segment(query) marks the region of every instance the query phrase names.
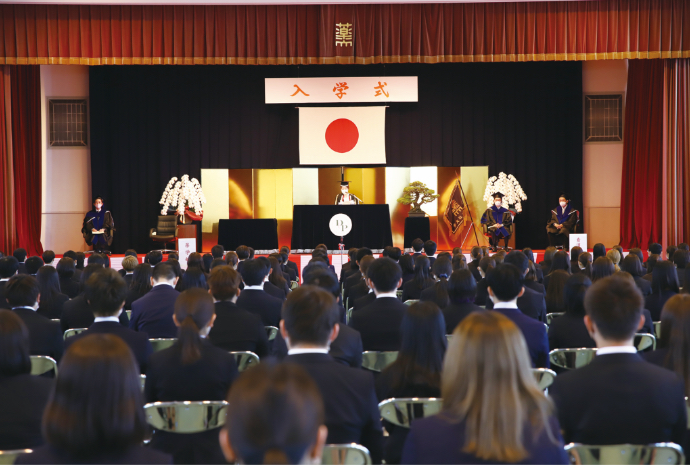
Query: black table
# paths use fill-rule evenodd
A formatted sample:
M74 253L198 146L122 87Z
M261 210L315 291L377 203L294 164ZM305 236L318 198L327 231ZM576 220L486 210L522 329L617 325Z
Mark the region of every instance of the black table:
M225 250L234 250L241 245L245 245L253 248L256 250L265 250L278 249L277 219L219 219L218 236L218 244L222 245Z
M312 249L317 245L321 243L325 244L329 250L337 250L340 242L340 237L333 234L329 228L329 221L334 215L341 213L349 216L352 221L352 230L344 239L346 249L354 247L367 247L373 249L382 249L386 246L393 246L389 208L387 204L379 205L373 205L295 205L293 211L293 221L291 249Z
M430 240L430 222L429 217L405 217L404 236L404 248L412 248L412 241L419 238L425 241Z

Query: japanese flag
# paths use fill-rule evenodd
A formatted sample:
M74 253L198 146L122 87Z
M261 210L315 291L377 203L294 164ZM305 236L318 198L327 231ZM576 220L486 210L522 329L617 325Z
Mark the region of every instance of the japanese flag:
M307 165L343 165L386 164L385 143L385 107L381 106L373 107L299 107L299 140L300 164Z

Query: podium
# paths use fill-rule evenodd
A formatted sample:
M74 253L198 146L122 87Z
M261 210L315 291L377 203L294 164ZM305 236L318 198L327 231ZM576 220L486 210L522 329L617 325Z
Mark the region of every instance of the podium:
M177 225L177 247L180 264L183 269L186 269L187 260L190 254L198 251L197 246L197 227L194 223L190 225Z

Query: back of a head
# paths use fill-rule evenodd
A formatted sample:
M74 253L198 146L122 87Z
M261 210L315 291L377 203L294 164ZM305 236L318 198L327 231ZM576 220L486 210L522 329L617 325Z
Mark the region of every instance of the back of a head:
M424 242L421 238L417 238L412 241L411 246L415 253L420 253L424 247Z
M356 248L350 248L348 251L348 256L350 261L352 262L356 261L356 256L358 249Z
M244 245L240 245L235 251L240 261L241 260L245 260L249 258L249 249L248 247Z
M131 256L126 256L122 261L122 267L125 271L127 273L133 272L135 267L138 265L138 259L134 256L129 255Z
M668 299L661 313L661 332L659 340L659 347L668 349L667 361L670 362L670 367L685 381L685 395L687 396L690 391L690 353L687 348L690 344L690 294L678 294Z
M564 312L565 310L564 288L567 281L571 275L566 270L556 270L551 273L547 291L545 297L546 307L549 312Z
M31 275L35 275L40 267L44 266L44 263L41 257L33 256L26 259L25 264L26 272Z
M687 243L684 242L677 245L677 249L680 250L690 251L690 245Z
M99 269L104 268L98 264L90 264L90 265L85 266L80 276L80 292L83 292L86 286L86 283L92 274Z
M155 282L173 282L176 277L177 277L174 268L169 263L165 262L161 262L153 267L152 273L152 277Z
M456 304L469 303L474 302L476 295L477 284L472 272L467 269L463 269L454 271L448 281L447 289L449 297L451 303Z
M212 320L215 314L215 308L213 299L208 292L200 288L192 288L184 291L177 297L174 307L174 315L175 319L179 325L178 334L178 343L181 349L181 363L184 365L191 364L197 361L201 358L201 331L205 329Z
M167 256L166 261L175 260L179 260L179 254L174 252L171 252L167 254Z
M193 288L208 289L206 275L201 269L194 267L187 269L184 273L180 279L182 289L189 289ZM155 274L155 268L154 271Z
M58 274L55 268L49 265L40 267L36 274L36 279L38 283L40 296L41 301L47 301L51 299L55 296L61 293L59 278Z
M268 273L268 268L262 260L258 259L248 259L244 261L241 273L244 284L248 286L255 286L262 285Z
M620 253L617 249L613 248L606 253L606 257L610 259L613 263L615 267L616 266L620 263L621 258L621 254Z
M544 260L545 262L549 263L553 260L555 253L556 255L557 250L554 246L550 246L545 249L544 256Z
M527 257L529 261L535 262L534 261L534 254L532 249L530 248L524 248L522 251Z
M157 264L162 262L163 261L163 257L162 252L158 251L151 251L147 256L147 261L150 265L155 267Z
M76 260L75 258L76 264L76 268L80 270L84 268L84 263L86 258L84 253L82 252L76 252Z
M203 259L201 254L196 252L194 252L189 255L187 259L187 269L195 267L201 269L203 269Z
M563 290L563 294L565 306L565 311L573 316L582 317L585 315L584 300L587 291L592 284L591 278L582 273L577 273L570 276L566 282Z
M366 277L368 276L368 272L370 265L374 262L375 258L371 255L367 255L360 260L359 268L362 275Z
M87 461L94 458L116 454L142 443L147 430L140 384L139 368L129 347L121 338L110 334L92 334L77 340L70 345L60 363L60 374L57 379L54 390L45 409L43 419L43 435L47 443L80 460Z
M528 269L529 265L529 260L527 256L522 251L514 250L508 253L504 259L504 263L508 263L516 266L519 270L523 272Z
M51 264L55 258L55 252L51 250L47 250L43 252L42 257L44 263L47 264Z
M23 248L18 248L13 251L13 255L19 262L23 262L26 260L27 256L27 251Z
M478 259L480 259L483 255L481 247L476 246L471 249L471 257L473 260Z
M134 270L131 283L130 288L142 294L147 291L151 289L151 280L153 268L147 263L143 263L137 265Z
M643 296L633 281L619 276L609 276L595 282L586 293L585 300L585 309L588 316L596 326L599 333L606 339L611 341L622 342L632 338L638 329L644 304Z
M563 270L569 273L571 272L571 268L570 257L567 251L557 251L554 255L550 269L551 272L558 270Z
M94 315L98 317L117 316L124 305L127 293L127 285L123 278L115 270L102 268L92 274L86 282L85 291L85 296Z
M241 283L241 277L239 273L231 267L226 266L224 267L217 267L212 270L208 280L208 284L213 298L218 301L224 301L229 300L238 295L238 290Z
M25 275L16 275L12 277L7 282L5 289L5 297L11 307L33 307L36 303L40 292L37 280L33 276Z
M398 261L404 274L410 274L414 273L415 268L414 267L414 259L411 255L403 254Z
M605 256L606 256L606 249L605 245L601 243L598 243L593 246L593 250L592 255L593 253L593 259L595 260L600 257Z
M337 277L333 272L328 269L324 269L311 273L305 277L303 284L316 286L329 292L337 299L340 295L340 285Z
M458 253L454 255L453 256L451 262L453 271L463 269L467 269L468 267L465 257L462 253Z
M502 264L507 254L504 250L500 250L494 254L492 258L495 260L496 264Z
M658 261L654 267L652 274L652 286L653 292L658 293L669 290L678 293L679 291L679 282L676 268L673 263L667 260L662 261Z
M215 258L211 263L209 270L209 272L213 270L215 268L221 266L228 266L224 259L222 258Z
M578 260L578 266L583 274L591 278L592 272L592 255L588 252L584 252L579 255Z
M648 250L650 254L654 254L659 255L663 252L663 248L661 244L657 243L653 243L649 245Z
M356 262L360 262L363 257L368 255L372 255L373 257L373 253L372 250L366 247L362 247L362 248L357 249L356 258Z
M404 385L417 384L425 384L440 387L440 378L446 347L446 327L443 314L437 305L433 302L416 302L407 308L403 317L400 329L401 333L401 343L398 360L403 372Z
M652 273L654 268L659 260L660 260L660 255L655 255L653 254L648 257L646 264L646 272L648 273Z
M582 247L576 246L570 250L570 259L571 263L577 263L579 256L583 251Z
M599 280L610 276L615 273L615 268L613 263L610 258L605 256L601 256L596 259L592 265L592 281L595 282Z
M289 294L282 308L283 323L291 345L308 344L323 347L327 345L331 332L339 317L335 298L332 293L312 285L304 285L296 289Z
M487 273L487 282L488 286L492 291L496 298L502 302L508 302L517 298L522 290L523 286L523 274L514 265L505 263L496 266Z
M632 248L631 250L630 248L629 254L631 254L637 256L640 262L640 263L644 263L644 256L642 250L639 248Z
M216 245L212 247L211 252L212 255L214 259L217 258L223 258L224 250L223 246L221 245Z
M280 253L284 253L288 255L289 256L291 251L289 250L291 249L287 246L282 246L280 249Z
M399 261L402 255L402 252L400 248L396 247L392 247L389 251L389 258L397 262Z
M72 250L68 250L63 254L63 258L65 257L73 259L76 263L77 256L76 252Z
M30 374L31 368L29 342L29 335L27 327L17 314L9 310L0 309L0 378L23 374Z
M480 261L479 264L479 268L482 272L486 274L488 271L496 266L496 262L493 258L488 256L484 256Z
M635 277L640 277L644 275L644 271L640 260L637 255L630 253L623 259L620 266L621 270L629 273Z
M94 253L90 254L87 260L87 265L99 265L105 267L106 262L105 258L102 254L98 253Z
M262 363L243 372L232 385L227 398L229 405L226 422L220 437L222 447L228 463L267 464L289 464L310 463L321 458L322 444L325 440L324 413L323 401L318 386L300 365ZM315 457L308 456L312 450Z
M531 422L533 435L545 429L549 438L556 443L548 421L554 409L537 385L532 371L526 343L521 331L512 321L498 312L471 312L456 328L448 347L443 367L441 394L443 401L443 410L447 416L465 422L465 443L461 445L463 451L472 454L482 460L514 463L529 457L524 443L524 427ZM508 263L495 268L497 272L506 267L512 267L517 274L518 269Z
M251 247L248 247L249 255L248 259L253 259L255 254L255 249Z
M239 263L239 259L236 252L232 251L230 251L225 254L225 260L228 265L234 268L236 268L238 263Z
M206 273L210 271L210 266L214 258L213 255L206 253L207 254L203 254L202 258L203 264L203 269Z
M307 280L312 273L320 273L325 270L331 271L330 270L327 265L324 261L312 259L302 271L302 277L303 281Z
M675 246L668 246L666 250L666 256L667 260L672 260L674 254L677 249L677 247Z
M686 250L678 248L673 256L673 262L678 270L684 270L688 263L690 257L690 253Z
M452 273L452 261L445 257L438 257L434 262L432 266L432 270L437 279L447 280Z
M433 241L431 240L427 240L429 241L424 242L424 246L423 246L425 254L428 256L433 256L436 252L437 248L437 244Z
M11 277L17 273L19 267L19 263L17 259L13 256L8 256L0 258L0 279L6 279Z
M382 252L382 256L385 257L389 257L390 255L390 251L392 248L392 246L385 246Z
M394 292L397 288L402 277L402 271L399 264L388 258L377 258L371 264L367 272L367 278L371 280L376 290L381 293Z
M130 256L134 256L132 257L138 258L138 254L137 254L136 250L132 249L127 249L125 252L125 257Z

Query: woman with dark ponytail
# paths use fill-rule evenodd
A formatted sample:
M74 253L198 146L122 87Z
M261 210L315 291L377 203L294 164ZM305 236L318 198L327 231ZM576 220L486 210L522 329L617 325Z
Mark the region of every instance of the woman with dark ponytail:
M212 345L206 338L215 319L215 309L213 299L208 292L200 288L192 288L181 293L175 303L173 319L178 328L178 339L172 347L153 353L149 359L145 389L145 402L188 401L217 401L225 399L227 392L238 373L234 357L226 351ZM175 463L222 463L222 453L218 444L218 430L210 430L205 432L183 435L156 431L151 442L151 447L173 454Z
M439 257L434 262L432 266L433 273L437 280L437 282L432 286L424 290L421 294L420 301L431 301L436 303L439 308L444 308L449 305L448 280L452 273L452 264L451 260L445 257Z

